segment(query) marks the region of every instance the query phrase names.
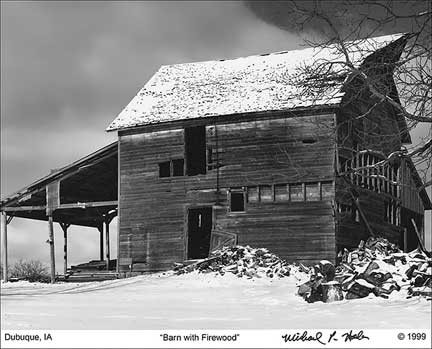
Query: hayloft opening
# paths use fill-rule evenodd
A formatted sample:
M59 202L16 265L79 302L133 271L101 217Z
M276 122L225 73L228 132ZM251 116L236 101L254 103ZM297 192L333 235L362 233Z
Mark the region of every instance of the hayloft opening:
M206 137L205 126L200 126L194 127L185 128L184 136L185 140L186 173L189 176L206 173Z
M207 258L209 253L210 245L210 240L212 225L212 207L201 207L199 208L192 208L188 209L188 259L196 259Z

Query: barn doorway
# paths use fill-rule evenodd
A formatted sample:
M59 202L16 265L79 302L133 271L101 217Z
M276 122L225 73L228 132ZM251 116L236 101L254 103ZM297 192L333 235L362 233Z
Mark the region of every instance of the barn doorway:
M207 258L209 253L210 244L210 240L212 225L212 207L188 208L188 250L187 259L198 259Z

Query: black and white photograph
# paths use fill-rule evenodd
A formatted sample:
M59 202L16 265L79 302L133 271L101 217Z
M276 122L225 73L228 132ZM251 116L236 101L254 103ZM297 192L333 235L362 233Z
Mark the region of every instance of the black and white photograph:
M432 309L432 4L424 0L146 1L1 1L1 348L431 348Z

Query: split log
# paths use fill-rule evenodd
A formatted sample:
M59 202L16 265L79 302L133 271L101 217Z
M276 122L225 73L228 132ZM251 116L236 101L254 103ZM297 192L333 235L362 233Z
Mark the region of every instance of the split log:
M335 276L336 270L334 266L330 261L326 260L321 260L319 263L320 270L324 277L327 282L332 281L333 281Z
M343 300L344 299L341 286L337 281L331 281L326 283L322 283L322 300L326 303Z
M358 279L353 282L348 289L348 292L346 296L346 299L351 299L362 298L366 297L374 290L375 286L362 279Z

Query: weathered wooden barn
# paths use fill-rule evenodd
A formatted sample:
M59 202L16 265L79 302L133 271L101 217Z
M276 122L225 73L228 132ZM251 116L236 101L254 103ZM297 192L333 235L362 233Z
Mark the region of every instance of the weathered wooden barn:
M118 272L151 272L169 269L176 262L207 257L212 250L226 243L265 247L289 261L312 263L322 259L335 260L339 249L356 246L360 240L372 235L383 236L409 250L417 246L419 234L424 239L424 212L432 207L412 160L403 156L392 157L387 161L388 156L411 142L405 119L389 103L376 101L361 82L342 74L322 83L326 84L324 93L306 93L297 82L301 74L299 67L321 61L334 62L340 60L340 53L330 48L280 52L234 59L162 66L106 130L118 132L118 144L112 145L110 156L89 167L90 177L70 177L64 173L40 183L39 192L23 191L30 201L24 201L20 195L4 200L1 207L4 215L53 220L66 224L84 224L100 228L113 211L118 215ZM394 63L398 61L406 43L406 36L394 35L365 40L349 46L356 69L365 69L397 98L397 91L392 76ZM111 155L117 162L103 182L98 176L106 170ZM89 211L84 214L73 206L78 201L88 202ZM37 218L30 207L36 205L41 209ZM98 202L97 213L91 202ZM51 190L52 183L57 183L56 191ZM74 184L78 189L74 197Z

